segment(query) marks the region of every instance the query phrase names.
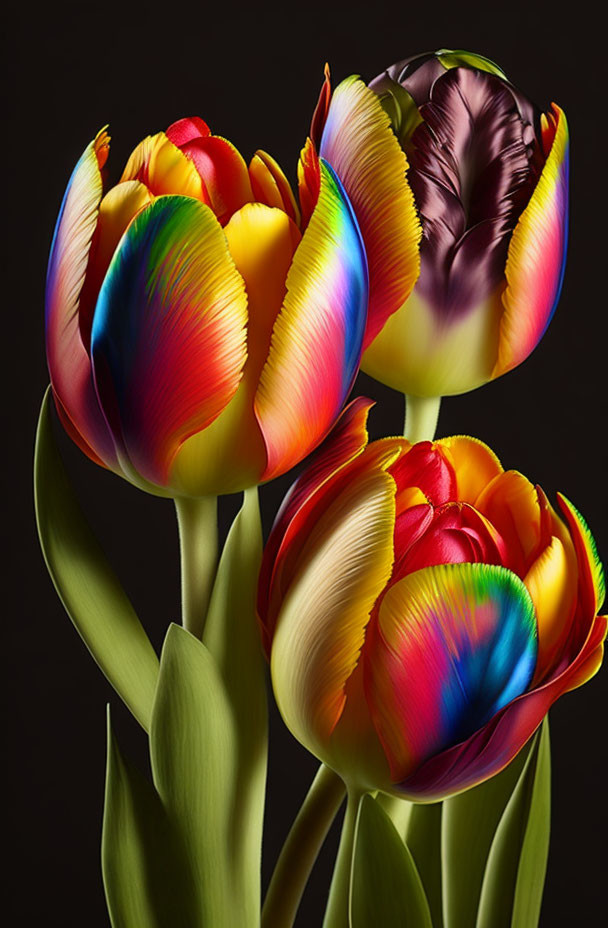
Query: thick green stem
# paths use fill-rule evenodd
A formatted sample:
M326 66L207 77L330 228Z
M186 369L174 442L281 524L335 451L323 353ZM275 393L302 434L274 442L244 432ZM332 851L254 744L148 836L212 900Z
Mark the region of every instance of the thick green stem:
M349 928L350 922L350 890L353 854L358 812L360 803L363 793L358 790L349 789L347 795L347 803L338 853L330 890L328 903L322 928Z
M292 928L302 895L317 857L331 825L344 798L345 788L342 779L325 765L321 765L292 826L277 861L266 896L262 913L262 928Z
M182 610L182 625L200 640L202 635L217 568L218 551L217 522L217 497L203 497L198 499L190 498L176 498L175 503L179 530L181 566Z
M441 397L420 397L406 394L405 401L406 408L404 432L405 438L414 443L421 441L432 441L436 431L441 401Z

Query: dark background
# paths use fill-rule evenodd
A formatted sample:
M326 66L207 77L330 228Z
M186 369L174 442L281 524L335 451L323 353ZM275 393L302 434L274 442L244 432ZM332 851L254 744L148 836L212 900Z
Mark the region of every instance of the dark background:
M598 202L605 189L605 105L600 72L605 56L587 4L577 3L561 16L555 4L343 2L286 4L272 9L259 3L134 3L60 3L36 10L24 2L4 14L7 97L4 106L4 202L4 316L11 326L2 348L5 497L4 663L8 785L3 799L11 873L4 908L15 926L108 926L98 862L104 771L104 705L110 700L124 752L145 764L145 740L87 654L59 604L43 566L34 530L30 474L36 416L47 378L43 347L43 288L48 249L65 182L82 149L99 128L109 122L112 139L111 167L117 173L137 140L187 114L201 114L216 133L228 136L248 159L258 146L270 151L292 176L328 58L336 82L355 70L369 80L383 67L409 54L441 47L466 48L491 56L541 106L555 99L567 110L572 135L571 242L564 289L557 315L537 352L517 371L471 394L443 401L438 434L467 432L488 441L508 467L517 467L552 494L562 488L585 514L607 559L605 345L600 330L605 314L605 215ZM554 772L553 832L542 928L602 925L606 866L606 720L608 672L602 671L589 685L562 700L551 712ZM178 562L172 503L150 498L88 462L66 439L62 441L67 463L86 508L156 645L160 644L167 622L178 618ZM288 735L274 712L264 879L318 764ZM403 399L362 376L355 390L380 400L370 421L373 436L400 432ZM310 884L298 926L319 926L331 863L329 846ZM291 479L287 476L261 491L266 527ZM221 508L224 528L237 503L229 498Z

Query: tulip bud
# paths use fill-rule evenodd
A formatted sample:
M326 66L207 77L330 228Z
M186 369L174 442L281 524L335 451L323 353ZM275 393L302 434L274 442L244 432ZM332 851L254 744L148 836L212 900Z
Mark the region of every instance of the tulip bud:
M367 265L358 227L342 185L328 165L320 163L318 196L303 230L298 207L282 170L268 154L257 152L249 167L229 141L213 135L203 120L191 117L143 141L132 154L117 185L105 190L102 173L109 151L109 138L103 130L82 154L66 190L51 249L46 292L46 336L48 364L57 411L68 433L90 458L153 493L171 496L195 496L232 492L252 486L290 469L322 440L339 414L358 369L367 308Z
M533 351L548 325L560 294L566 249L568 200L568 129L563 111L555 105L544 115L488 59L466 52L444 50L411 58L390 67L366 87L358 78L348 78L331 93L327 76L302 162L301 183L310 189L313 163L317 153L332 165L343 182L360 224L370 265L370 304L362 368L376 379L407 394L424 397L457 394L471 390L517 366Z
M288 494L266 546L260 579L258 607L278 706L289 728L302 743L354 787L381 790L416 800L435 801L477 784L503 770L532 735L556 698L587 681L600 667L608 617L596 615L605 594L603 571L587 526L571 504L559 497L563 520L554 512L542 490L515 471L505 471L491 449L473 438L455 437L412 445L404 439L384 439L366 445L367 401L357 400L345 411L330 440Z

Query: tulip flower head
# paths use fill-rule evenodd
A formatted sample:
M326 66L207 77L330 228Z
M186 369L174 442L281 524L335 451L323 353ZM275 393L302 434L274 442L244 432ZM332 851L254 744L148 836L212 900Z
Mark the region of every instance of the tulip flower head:
M289 728L303 744L356 788L376 789L422 801L435 801L477 784L501 771L527 742L557 698L588 680L600 667L608 617L596 615L606 593L602 570L588 527L572 505L559 496L560 518L541 490L515 471L505 471L491 449L473 438L457 437L412 445L404 439L386 439L366 444L367 401L359 400L348 407L330 439L287 496L266 546L259 585L259 611L278 706Z
M102 130L77 163L63 200L50 255L46 300L47 359L57 411L69 434L90 458L152 492L175 497L234 492L288 470L320 442L339 414L358 369L367 308L367 264L357 224L341 184L330 167L321 163L318 195L305 225L286 178L271 156L257 151L249 166L227 140L213 135L201 118L182 119L166 131L145 139L133 152L118 183L107 190L103 182L110 138Z
M304 190L315 190L315 163L318 154L329 162L343 182L360 223L370 265L370 304L362 369L400 392L423 397L462 393L475 388L519 365L537 345L551 319L561 290L566 247L568 200L568 129L563 111L555 104L545 115L511 84L496 65L476 54L444 51L409 58L387 69L367 86L355 76L343 81L332 94L327 74L301 161L300 182Z

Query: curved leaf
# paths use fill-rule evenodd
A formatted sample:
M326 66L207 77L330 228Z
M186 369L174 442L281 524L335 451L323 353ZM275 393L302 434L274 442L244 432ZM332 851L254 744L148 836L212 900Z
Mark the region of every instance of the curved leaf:
M360 803L353 859L351 886L351 928L432 928L431 916L421 880L410 852L399 836L389 817L377 801L368 796L363 797Z
M183 838L197 890L196 902L199 922L207 928L230 928L248 924L240 888L233 878L233 870L239 842L245 835L234 835L232 828L232 808L238 761L238 752L230 706L216 663L205 646L185 629L171 624L163 647L157 693L152 715L150 745L154 783L171 821Z
M487 859L498 824L522 771L528 752L525 747L503 772L478 786L443 802L442 832L443 914L445 928L470 928L475 922Z
M113 928L203 928L195 917L193 886L183 850L154 788L132 767L124 762L112 732L108 706L108 747L102 843L102 867L107 904Z
M500 821L490 852L483 882L476 928L537 928L540 913L549 847L551 778L549 730L547 717L536 735L517 785Z
M203 642L213 656L223 680L235 727L238 744L238 765L235 771L230 825L237 884L242 886L247 901L248 923L254 924L259 915L261 903L261 858L268 747L268 730L266 684L266 667L256 615L256 593L263 546L257 487L245 491L243 504L229 531L218 568L204 631Z
M159 666L158 658L126 594L91 530L78 503L61 459L53 433L51 418L51 396L49 387L43 401L37 430L34 473L36 514L39 538L49 573L64 607L92 655L104 674L144 729L148 730Z

